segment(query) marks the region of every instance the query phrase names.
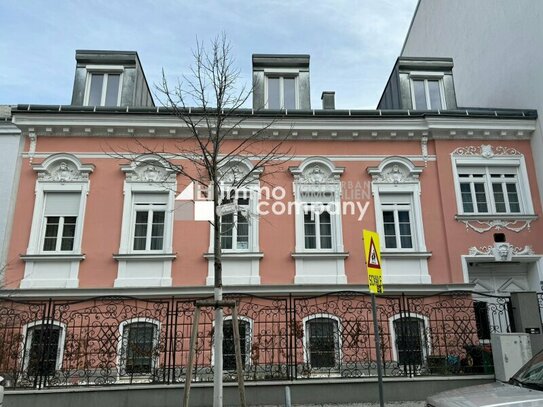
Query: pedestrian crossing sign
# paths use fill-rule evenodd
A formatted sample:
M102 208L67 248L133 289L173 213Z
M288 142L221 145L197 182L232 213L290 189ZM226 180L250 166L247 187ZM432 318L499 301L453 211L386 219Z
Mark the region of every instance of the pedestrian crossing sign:
M381 258L380 249L379 235L375 232L363 230L363 239L366 265L368 274L368 282L370 293L379 294L384 292L384 289L382 279Z

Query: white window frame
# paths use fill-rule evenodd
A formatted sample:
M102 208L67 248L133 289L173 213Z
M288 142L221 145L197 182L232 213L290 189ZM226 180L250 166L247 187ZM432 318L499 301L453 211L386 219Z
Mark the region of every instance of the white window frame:
M406 194L409 202L381 203L381 218L383 230L382 241L383 248L398 251L415 251L418 245L417 243L416 222L414 218L413 201L411 194ZM399 222L399 218L398 211L407 211L409 215L410 234L412 246L411 248L405 248L401 247L401 240ZM394 248L388 248L386 245L386 238L384 230L384 219L383 212L385 211L389 211L393 212L394 220L396 247Z
M105 104L109 74L119 74L119 87L118 91L117 100L115 106L119 106L120 104L123 85L124 73L124 66L98 65L87 65L87 67L84 100L84 105L87 106L89 105L90 92L92 75L95 74L104 74L104 79L102 85L100 106L105 106Z
M318 313L307 316L302 319L302 323L304 335L304 343L303 360L305 364L310 364L310 357L309 353L310 347L310 341L308 325L309 322L316 319L329 319L335 321L337 324L337 341L335 341L335 346L337 346L336 355L337 355L336 366L333 368L315 368L316 373L320 369L339 369L342 364L342 330L341 319L333 314L325 313Z
M417 313L410 312L405 314L395 314L389 318L389 329L390 335L393 360L398 362L398 351L396 342L397 336L394 327L394 322L399 319L408 318L415 318L423 321L423 327L421 331L421 337L427 341L422 348L422 353L423 363L428 356L432 355L432 346L430 334L430 325L428 317Z
M293 185L295 200L295 237L296 245L295 249L296 253L313 253L317 252L336 253L343 253L344 251L342 228L341 203L341 183L339 179L344 170L342 167L336 167L329 159L322 157L310 157L302 162L299 167L289 169L295 178ZM332 244L331 249L305 249L305 243L304 214L304 207L306 203L318 204L318 202L311 202L307 201L304 195L318 194L328 194L332 194L332 199L325 203L334 205L334 209L331 214ZM307 183L304 179L307 175L306 171L310 171L313 166L318 166L329 173L329 178L323 183Z
M330 211L324 207L330 204L335 205L335 202L303 202L303 230L302 230L304 242L304 250L309 251L334 251L336 236L336 218L333 211L330 212L331 235L331 244L330 248L321 248L321 241L320 224L321 226L320 216L323 212ZM307 248L305 245L306 236L305 231L305 214L312 213L313 220L314 218L316 247L312 248ZM338 206L335 210L336 211L340 210Z
M121 254L149 254L172 253L173 249L172 239L173 231L173 214L175 198L175 194L174 190L166 190L160 187L160 185L131 183L125 182L124 192L125 194L122 225L121 228L121 242L119 252ZM135 203L134 196L147 193L152 194L165 194L168 202L164 206L165 215L164 226L163 247L159 250L134 250L134 239L136 212L139 204ZM150 240L146 239L146 247L150 245ZM150 233L150 227L147 231L147 237ZM153 205L141 205L142 207L147 206L151 207Z
M401 253L419 252L420 253L426 252L421 200L420 198L421 192L419 177L422 172L421 168L417 167L408 159L404 157L395 156L384 159L377 167L369 168L368 171L372 178L372 193L374 198L377 232L383 237L382 252ZM406 249L398 248L386 248L384 240L384 227L383 210L386 210L386 204L383 208L382 198L386 195L397 195L407 197L410 210L410 217L411 235L413 244L413 248Z
M228 176L232 171L231 167L236 167L245 173L251 172L251 174L243 184L239 188L238 197L243 197L248 196L249 200L248 211L247 215L249 227L248 249L226 249L221 247L224 253L230 254L241 253L254 253L259 252L259 221L260 217L258 212L260 193L260 186L259 177L263 170L262 168L254 169L253 165L248 159L241 157L233 157L219 170L224 172L224 178L221 183L221 190L225 197L232 188L232 183L227 180ZM214 228L210 223L210 238L209 242L208 253L214 253Z
M233 224L231 232L232 234L232 248L226 248L222 246L222 234L221 237L221 249L225 252L229 253L258 251L258 212L257 214L258 206L258 195L253 188L247 188L242 188L238 194L238 197L242 198L247 197L249 201L249 205L239 205L245 209L247 214L246 216L248 225L248 235L247 248L237 248L237 228L239 211L233 212ZM222 226L222 216L221 218L221 228Z
M66 253L73 253L73 249L75 246L75 235L77 235L77 229L79 221L78 216L69 215L69 216L62 215L56 216L46 216L44 213L43 228L41 240L41 249L43 253L59 254ZM73 245L72 250L61 250L64 228L64 223L66 217L76 217L76 226L74 236L74 241ZM58 230L57 230L55 250L45 250L44 248L46 236L47 224L47 217L58 217L59 219Z
M141 317L135 317L121 322L119 326L119 338L117 346L117 355L116 359L117 373L117 379L121 380L132 377L146 377L153 374L152 372L160 367L160 356L158 355L152 358L152 362L151 373L147 374L147 373L132 375L133 376L126 374L121 376L121 371L127 367L122 364L126 362L126 357L123 358L123 351L126 352L123 341L124 331L128 325L142 322L145 323L153 324L156 328L153 340L154 347L158 346L160 338L160 332L161 326L160 321L151 318Z
M90 185L88 178L84 177L79 178L72 181L57 181L45 179L38 177L35 189L35 200L29 244L27 248L27 255L47 255L70 254L81 254L81 249L84 221L84 217ZM73 248L71 251L44 251L43 247L46 223L45 208L46 193L80 193L81 195L77 217ZM34 166L34 169L39 173L52 172L60 163L67 162L71 165L75 166L76 170L83 174L87 175L94 170L94 166L81 164L79 160L74 156L70 154L63 153L61 154L55 154L49 157L41 164Z
M23 340L23 351L24 356L22 370L26 372L30 361L30 351L32 339L31 329L37 326L50 325L56 325L61 331L59 337L58 351L55 369L57 371L61 370L63 361L66 335L66 324L58 321L55 321L48 319L30 322L24 325L22 330Z
M413 110L446 110L447 108L445 96L445 92L443 80L444 76L444 73L422 72L414 72L409 75L410 77L410 90ZM428 81L437 81L439 86L441 103L442 105L440 109L433 109L431 106L430 96L429 93ZM426 109L419 109L416 105L415 93L414 88L414 81L424 81L424 85L426 102Z
M167 224L171 223L167 213L171 212L168 204L152 203L143 204L133 202L132 219L130 232L131 236L131 246L130 248L132 253L163 253L166 239L167 229ZM135 233L137 212L146 212L148 215L147 222L146 241L146 248L141 250L134 249L135 237ZM151 249L152 229L154 218L154 212L164 212L164 233L162 237L163 241L162 245L162 249ZM144 194L141 192L133 192L133 194Z
M451 160L454 180L454 185L457 203L457 213L461 215L478 217L478 216L507 217L520 217L526 215L533 215L534 211L529 182L524 156L499 157L487 158L474 156L474 157L453 156ZM474 208L474 212L464 212L463 204L460 187L461 178L459 176L459 169L471 169L480 171L482 173L487 174L483 178L485 185L485 193L489 212L478 212L476 201L473 202ZM516 172L516 177L517 193L519 200L520 212L496 212L492 182L490 173L500 173L501 171L508 172Z
M266 70L265 75L264 98L265 96L265 109L269 109L269 88L268 79L273 78L277 78L280 80L279 85L279 91L280 109L285 109L284 104L284 79L286 78L295 80L294 85L295 89L295 109L299 109L299 71L297 70L290 72L283 70L276 72Z

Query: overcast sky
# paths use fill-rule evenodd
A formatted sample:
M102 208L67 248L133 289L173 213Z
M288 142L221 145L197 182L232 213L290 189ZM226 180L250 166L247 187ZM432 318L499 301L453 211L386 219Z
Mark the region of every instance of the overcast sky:
M30 103L37 104L69 104L73 85L76 49L134 50L138 52L150 86L158 82L162 67L172 78L185 72L192 61L190 52L197 38L206 41L224 31L232 44L237 65L242 71L243 80L250 82L251 53L310 53L312 108L321 107L320 95L323 90L336 90L336 108L375 108L401 47L416 5L417 0L336 0L332 1L276 0L59 0L0 0L0 104Z

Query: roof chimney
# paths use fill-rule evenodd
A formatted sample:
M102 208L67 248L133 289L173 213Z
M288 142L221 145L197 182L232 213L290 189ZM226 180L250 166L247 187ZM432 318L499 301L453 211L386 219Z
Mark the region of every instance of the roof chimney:
M333 91L323 91L321 96L322 104L322 109L329 110L334 110L335 108L335 92Z

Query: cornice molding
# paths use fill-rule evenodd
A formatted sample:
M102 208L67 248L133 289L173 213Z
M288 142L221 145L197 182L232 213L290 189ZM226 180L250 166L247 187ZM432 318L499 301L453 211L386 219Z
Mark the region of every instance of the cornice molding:
M536 119L499 119L467 117L444 118L438 117L414 118L389 118L382 116L378 118L359 118L352 116L333 118L316 116L311 118L282 117L278 119L271 117L250 117L241 124L232 121L231 125L237 129L237 135L232 137L242 138L252 135L253 131L261 130L265 126L270 126L267 138L283 138L290 132L292 139L358 140L362 139L371 140L420 140L425 137L432 139L525 140L530 139L536 128ZM26 136L31 130L39 136L46 136L101 137L176 138L190 137L191 134L184 123L174 116L155 115L133 116L93 114L30 114L18 113L12 120Z

